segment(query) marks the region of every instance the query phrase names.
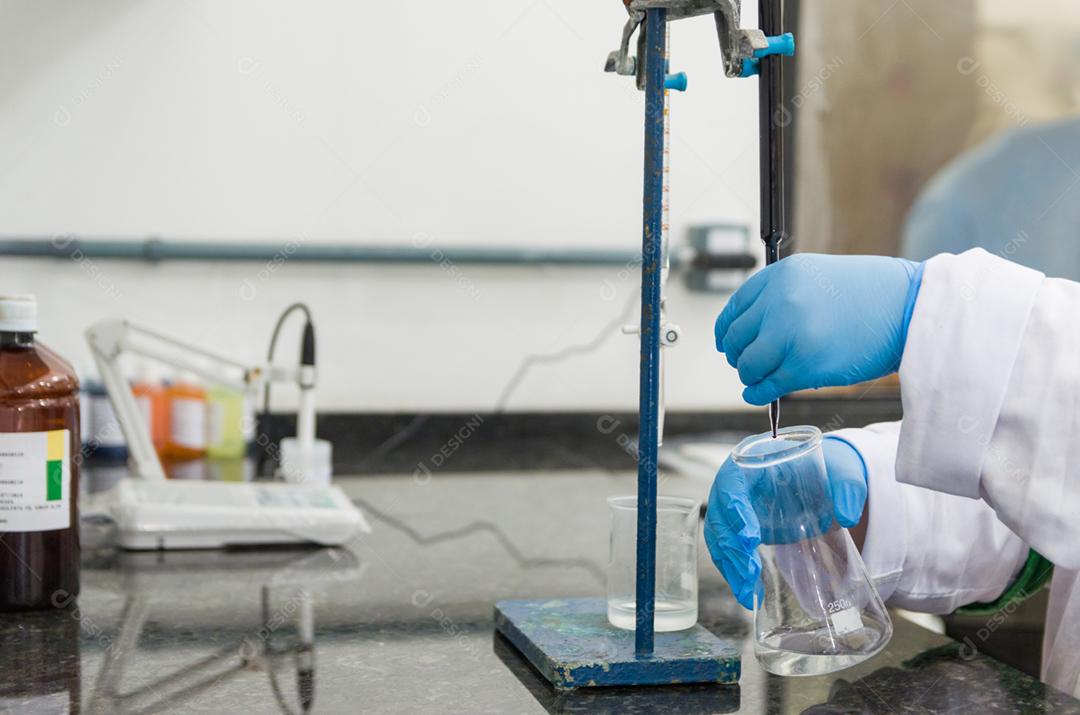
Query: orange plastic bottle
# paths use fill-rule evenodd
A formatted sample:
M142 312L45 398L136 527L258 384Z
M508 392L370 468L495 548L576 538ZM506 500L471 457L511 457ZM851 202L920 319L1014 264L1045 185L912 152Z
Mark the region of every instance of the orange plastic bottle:
M145 423L148 427L154 447L161 454L169 437L169 411L168 400L165 387L156 380L144 362L140 367L138 375L132 386L132 391Z
M205 390L197 383L193 375L184 373L165 390L169 411L169 432L162 452L167 459L188 460L200 458L205 455L207 443L207 411Z
M67 606L78 595L80 584L80 554L78 508L78 472L80 449L78 384L75 372L65 360L34 339L37 328L36 300L31 296L0 297L0 541L0 611Z

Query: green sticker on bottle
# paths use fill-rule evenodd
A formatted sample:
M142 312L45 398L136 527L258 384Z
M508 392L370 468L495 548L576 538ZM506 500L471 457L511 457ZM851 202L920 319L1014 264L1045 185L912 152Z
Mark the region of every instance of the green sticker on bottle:
M46 463L47 481L47 490L46 501L58 501L62 499L63 474L63 464L62 460L51 460Z
M46 501L58 501L62 499L63 489L63 470L65 430L55 430L47 433L46 464Z

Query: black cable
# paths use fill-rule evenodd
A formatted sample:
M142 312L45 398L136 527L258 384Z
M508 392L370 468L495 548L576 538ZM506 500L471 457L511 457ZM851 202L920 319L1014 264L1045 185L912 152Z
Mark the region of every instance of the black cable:
M302 350L302 360L306 360L310 352L311 365L314 363L314 337L311 312L308 306L302 302L297 302L288 306L279 317L274 327L270 341L267 358L268 366L272 365L278 338L285 322L291 314L297 311L302 311L305 317L304 338L304 344ZM269 422L270 411L271 381L267 379L264 387L263 404L259 420L262 429L265 430ZM260 450L256 467L256 474L262 474L269 453L265 448Z

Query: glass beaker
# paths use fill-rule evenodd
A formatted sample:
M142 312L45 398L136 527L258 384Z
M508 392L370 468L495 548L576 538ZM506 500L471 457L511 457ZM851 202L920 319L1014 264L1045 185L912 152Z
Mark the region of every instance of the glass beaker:
M700 517L700 501L688 498L658 496L657 501L655 606L654 611L654 631L659 632L677 631L690 628L696 624L698 616L697 540ZM609 622L617 628L634 630L636 625L636 578L637 496L609 497L611 520L607 610Z
M753 508L761 526L762 543L758 551L762 563L761 582L755 594L755 653L764 670L781 675L816 675L847 668L873 656L887 644L892 634L892 624L884 605L847 530L840 527L833 518L833 503L821 446L822 434L815 426L801 426L781 429L775 439L770 432L746 438L736 447L731 456L745 476Z

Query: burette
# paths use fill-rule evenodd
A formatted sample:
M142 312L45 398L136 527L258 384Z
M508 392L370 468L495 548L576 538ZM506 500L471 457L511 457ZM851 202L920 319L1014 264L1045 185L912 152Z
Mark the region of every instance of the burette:
M666 320L666 286L670 271L671 196L670 97L673 90L682 91L686 90L686 76L682 72L674 75L668 74L663 91L662 118L663 147L661 152L662 176L660 239L661 244L660 309L660 349L658 365L657 418L658 447L663 443L665 416L665 391L666 374L664 352L678 343L681 333L679 326ZM665 24L665 49L664 54L665 70L670 58L670 24ZM628 325L623 328L624 334L641 334L638 325Z
M670 271L671 196L671 185L670 96L672 91L665 82L662 113L663 119L662 179L661 244L662 258L661 281L661 310L660 321L662 334L659 370L660 375L658 401L658 445L663 445L666 409L666 370L665 349L674 343L678 337L677 329L672 334L666 322L666 286ZM670 23L665 23L665 46L664 59L666 68L670 65L671 47ZM668 335L673 335L674 339L669 342Z
M667 344L665 338L667 334L667 275L671 274L672 197L672 127L671 88L664 83L664 148L661 154L663 158L663 202L660 209L660 252L662 263L660 271L660 327L662 335L660 341L660 382L659 407L657 419L657 446L664 444L664 417L667 413L667 371L664 355ZM672 23L664 23L664 72L671 66L672 40Z

